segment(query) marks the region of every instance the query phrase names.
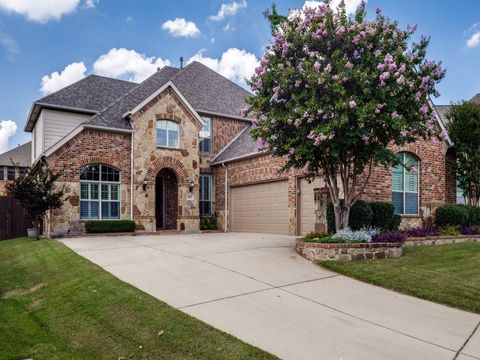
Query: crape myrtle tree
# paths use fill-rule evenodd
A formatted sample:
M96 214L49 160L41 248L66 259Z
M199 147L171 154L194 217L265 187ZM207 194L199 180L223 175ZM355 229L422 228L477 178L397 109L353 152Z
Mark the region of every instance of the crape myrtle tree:
M19 202L19 203L33 219L33 225L36 231L36 238L38 241L40 234L40 228L41 222L47 211L61 207L63 202L64 188L55 192L55 183L61 174L55 174L50 170L46 164L40 164L35 167L30 169L25 175L6 185L7 193Z
M480 103L464 102L453 105L447 114L449 121L448 127L449 133L454 144L456 158L454 163L460 188L464 190L464 196L467 197L469 205L480 205Z
M321 176L325 178L334 208L336 229L347 228L350 209L364 190L373 166L378 165L389 167L400 162L388 145L404 145L422 138L436 140L440 134L435 125L433 111L429 104L430 95L438 96L435 86L446 75L438 63L426 60L426 49L430 39L423 37L416 44L410 40L417 28L409 26L404 30L384 16L379 8L373 21L367 19L364 4L360 5L354 16L347 16L344 2L333 12L329 0L317 7L295 10L285 18L273 17L279 23L274 29L273 38L253 76L248 81L255 95L248 99L242 114L253 119L255 126L252 131L253 137L260 140L261 148L278 157L285 157L284 170L302 168L307 177Z

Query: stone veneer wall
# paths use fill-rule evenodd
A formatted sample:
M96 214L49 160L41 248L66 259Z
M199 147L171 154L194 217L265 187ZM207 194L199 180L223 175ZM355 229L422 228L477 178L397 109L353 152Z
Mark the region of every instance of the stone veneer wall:
M181 101L172 89L168 88L153 99L141 109L131 116L131 122L134 132L134 218L140 230L151 231L156 231L155 206L155 180L158 173L165 168L171 169L177 175L178 189L178 207L177 230L199 231L199 211L198 207L199 191L199 166L198 133L201 127L193 115ZM179 148L175 149L157 146L156 139L156 119L176 121L180 126ZM195 184L192 193L189 189L190 181ZM147 189L143 190L143 181L147 180ZM187 199L193 195L193 199Z
M471 242L480 242L480 235L458 235L454 236L434 236L422 237L413 237L409 238L405 241L405 245L409 246L424 245L439 245L460 243Z
M449 173L453 170L448 165L446 154L447 148L444 143L434 143L430 141L421 140L401 148L394 146L394 152L406 151L414 153L420 160L420 186L419 190L420 204L420 216L404 216L402 220L402 227L411 227L421 225L424 221L433 222L432 216L436 207L451 201L455 195L455 189L451 180L453 175ZM296 190L298 177L302 176L301 171L291 171L287 174L280 174L279 170L283 163L283 158L273 158L268 155L262 155L228 163L228 187L233 186L282 179L289 179L288 191L290 216L289 221L289 232L295 235L297 227L297 218L296 213L297 201ZM362 199L369 201L386 201L391 202L391 170L380 167L374 167ZM219 223L224 230L225 223L224 186L225 182L225 171L223 167L216 165L213 170L215 177L215 211L219 219Z
M80 167L90 164L105 164L110 165L120 170L120 209L121 219L130 219L130 148L131 134L93 130L84 130L46 159L53 172L62 174L58 182L58 187L65 186L65 194L68 199L61 208L53 211L47 217L46 231L65 231L72 227L72 223L80 221L79 202L80 182L79 175Z
M397 258L402 256L403 251L402 244L392 243L356 243L348 244L344 243L338 244L333 244L305 242L301 239L296 239L296 251L309 260L314 262L328 260L342 260L347 261L369 259L376 259Z

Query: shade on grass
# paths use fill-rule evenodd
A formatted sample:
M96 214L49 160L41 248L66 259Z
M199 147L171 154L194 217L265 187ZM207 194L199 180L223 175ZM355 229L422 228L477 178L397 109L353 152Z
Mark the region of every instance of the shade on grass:
M54 240L34 241L22 238L0 242L0 359L123 359L272 359L276 357L241 341L183 313L121 281Z
M398 259L357 261L349 262L321 262L322 266L332 270L360 280L432 301L446 304L464 310L480 313L480 243L464 243L450 245L428 246L404 247L404 256Z

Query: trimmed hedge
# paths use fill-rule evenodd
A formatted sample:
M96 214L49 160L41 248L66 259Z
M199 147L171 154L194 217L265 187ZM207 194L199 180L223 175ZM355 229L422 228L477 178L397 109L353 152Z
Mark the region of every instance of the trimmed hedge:
M453 226L467 226L469 223L469 211L467 207L463 205L458 205L449 204L438 207L436 210L435 217L436 225L440 227Z
M373 212L369 205L364 201L358 199L353 205L350 211L349 218L349 226L352 230L356 231L366 227L370 226L372 221Z
M377 228L383 231L392 230L398 229L397 221L400 220L401 222L401 217L395 218L395 208L393 204L386 202L376 201L374 202L370 202L369 205L372 210L372 218L371 225L373 228Z
M200 230L218 230L218 225L217 218L214 216L205 216L200 218Z
M467 208L468 216L468 221L467 226L480 226L480 207L478 206L464 205L457 205L463 207Z
M97 221L87 221L85 224L85 231L88 233L105 233L126 232L134 232L136 227L135 222L130 220L99 220Z
M363 228L371 225L373 213L368 203L361 200L357 200L350 210L349 221L349 227L353 230L359 230ZM336 233L335 220L335 216L333 207L333 203L329 202L327 206L327 225L329 233Z

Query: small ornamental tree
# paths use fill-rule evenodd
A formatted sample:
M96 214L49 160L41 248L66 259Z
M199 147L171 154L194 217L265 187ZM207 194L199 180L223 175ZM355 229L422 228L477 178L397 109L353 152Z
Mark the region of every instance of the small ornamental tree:
M472 102L463 102L452 106L447 115L449 122L448 127L449 133L454 144L454 148L456 153L455 167L460 188L464 189L464 194L467 198L470 205L480 205L480 104Z
M384 17L378 8L375 20L367 20L364 4L360 5L354 17L347 16L344 3L335 12L330 7L330 1L324 1L324 5L294 11L276 27L276 32L249 84L254 92L243 112L245 116L251 117L256 125L252 132L253 136L260 140L261 148L274 156L285 157L284 171L290 168L302 169L308 177L321 176L325 178L334 207L336 228L341 229L347 226L351 207L363 192L374 165L389 167L398 164L399 160L388 146L394 144L401 146L419 139L438 135L429 101L429 95L439 95L434 86L446 75L439 64L424 59L429 39L422 37L418 43L409 43L416 27L399 28L398 24Z
M36 231L37 236L37 240L39 239L41 222L47 211L61 207L64 190L55 191L55 182L61 175L55 174L49 169L47 165L40 165L29 170L26 175L19 177L16 181L6 184L7 193L19 202L19 203L33 219L33 225Z

